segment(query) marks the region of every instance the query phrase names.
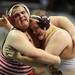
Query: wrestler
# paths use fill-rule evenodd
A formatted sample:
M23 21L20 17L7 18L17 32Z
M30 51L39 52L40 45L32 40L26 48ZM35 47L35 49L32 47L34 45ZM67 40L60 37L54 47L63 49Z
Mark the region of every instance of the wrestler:
M30 13L27 7L28 6L26 6L23 4L16 4L12 6L8 13L8 17L9 15L10 19L9 18L7 19L5 18L6 25L10 24L9 25L13 24L12 25L14 26L10 29L10 32L8 34L3 46L3 51L1 53L1 57L0 55L1 59L0 60L2 61L1 64L1 74L11 74L26 75L34 75L31 66L26 65L28 62L28 60L26 64L26 60L23 61L24 63L21 62L21 57L24 56L22 57L27 56L33 58L32 60L35 62L39 62L38 61L41 63L46 64L58 64L60 63L60 59L59 56L53 55L46 52L41 49L37 48L33 45L33 42L27 31L27 30L29 26L29 21ZM11 18L13 19L12 23L10 22L9 22ZM16 56L19 55L19 57ZM6 65L7 63L9 65ZM6 64L4 64L5 62ZM31 62L31 59L30 60Z

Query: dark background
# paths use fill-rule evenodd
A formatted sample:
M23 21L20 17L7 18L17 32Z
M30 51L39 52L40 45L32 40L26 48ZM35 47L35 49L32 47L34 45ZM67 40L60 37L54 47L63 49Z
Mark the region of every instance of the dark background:
M6 9L10 7L9 6L12 4L10 3L17 2L22 2L28 6L31 12L32 12L32 10L42 9L48 12L49 15L67 15L72 17L75 18L75 0L17 0L19 1L15 0L1 0L0 3L0 16L3 16L1 15L6 13Z

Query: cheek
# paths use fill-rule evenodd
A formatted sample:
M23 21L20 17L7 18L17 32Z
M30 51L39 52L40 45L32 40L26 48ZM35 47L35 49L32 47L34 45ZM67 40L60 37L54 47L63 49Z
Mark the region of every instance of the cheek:
M15 26L17 27L21 25L20 21L19 20L15 20L14 23Z
M40 33L41 33L41 29L37 29L37 32Z
M18 24L20 23L20 20L19 19L15 19L15 23Z

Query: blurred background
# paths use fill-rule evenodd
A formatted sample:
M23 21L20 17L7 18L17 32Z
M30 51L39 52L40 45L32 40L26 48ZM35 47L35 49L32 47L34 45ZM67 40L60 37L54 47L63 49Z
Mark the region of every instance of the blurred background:
M31 14L35 13L35 10L42 9L40 10L45 10L47 13L47 15L63 15L70 16L74 18L75 18L75 0L18 0L19 1L17 2L22 2L28 6L31 12ZM11 4L12 3L17 1L17 0L0 0L0 16L3 14L5 14L6 10Z

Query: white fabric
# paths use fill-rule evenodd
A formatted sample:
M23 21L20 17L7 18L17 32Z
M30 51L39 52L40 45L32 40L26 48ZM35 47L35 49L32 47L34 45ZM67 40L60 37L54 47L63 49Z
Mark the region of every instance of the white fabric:
M62 71L63 75L75 75L75 58L67 60L62 60L61 65L60 63L59 69Z
M62 60L62 61L59 67L61 69L74 69L75 71L75 58L67 60Z

